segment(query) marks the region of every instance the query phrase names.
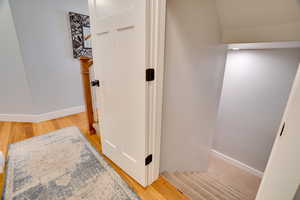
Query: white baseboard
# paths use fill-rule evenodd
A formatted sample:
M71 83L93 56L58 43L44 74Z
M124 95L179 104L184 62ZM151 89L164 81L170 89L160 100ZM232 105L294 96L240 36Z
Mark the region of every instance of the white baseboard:
M23 114L0 114L0 121L20 122L31 122L35 123L45 121L54 119L83 112L85 111L85 106L81 105L83 106L78 106L60 110L46 113L40 114L27 114L29 115Z
M36 117L35 122L39 122L46 121L58 118L64 117L70 115L77 114L85 111L85 106L76 106L78 107L73 107L61 110L50 112L42 114L36 115Z
M233 165L250 173L261 178L262 178L264 173L239 161L232 158L219 152L215 150L211 150L212 154L217 157Z
M5 122L5 121L10 122L34 122L36 115L28 114L0 114L0 121Z

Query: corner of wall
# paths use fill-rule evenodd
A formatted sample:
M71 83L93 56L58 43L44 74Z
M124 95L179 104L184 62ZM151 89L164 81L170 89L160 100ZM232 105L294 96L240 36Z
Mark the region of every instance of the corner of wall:
M34 104L33 96L31 88L31 82L28 77L28 73L25 67L24 56L23 48L22 47L22 43L21 45L20 40L19 33L18 33L15 21L15 16L11 6L11 1L9 1L9 5L11 12L12 17L15 31L16 33L16 37L18 44L19 47L18 47L20 54L20 55L22 62L22 69L23 71L26 84L26 87L28 91L29 99L30 102L28 106L29 106L31 110L31 114L35 113L36 110Z

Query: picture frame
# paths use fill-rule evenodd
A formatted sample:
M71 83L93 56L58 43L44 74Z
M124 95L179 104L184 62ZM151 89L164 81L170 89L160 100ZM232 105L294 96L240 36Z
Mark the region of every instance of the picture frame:
M72 12L69 12L70 25L71 29L72 44L73 50L73 57L77 59L82 56L92 58L92 47L91 38L90 21L90 17L86 15L81 14Z

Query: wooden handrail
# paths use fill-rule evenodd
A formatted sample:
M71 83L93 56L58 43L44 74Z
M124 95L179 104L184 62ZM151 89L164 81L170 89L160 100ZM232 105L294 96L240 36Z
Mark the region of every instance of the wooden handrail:
M90 77L90 72L89 70L92 65L93 65L93 61L92 58L86 57L80 57L81 66L81 70L83 85L84 93L86 108L87 117L88 121L89 131L91 135L96 134L96 131L93 125L95 123L93 107L92 98L92 92L90 82L91 84Z

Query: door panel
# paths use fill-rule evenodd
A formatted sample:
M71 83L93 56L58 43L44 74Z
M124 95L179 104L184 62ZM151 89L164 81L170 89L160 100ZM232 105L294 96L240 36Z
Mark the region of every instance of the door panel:
M283 118L282 127L280 127L279 132L272 151L271 156L264 175L262 183L257 196L255 200L293 200L299 186L300 182L300 121L300 70L298 70L290 96L285 113Z
M101 110L99 114L103 153L130 175L136 179L142 185L147 185L145 158L148 153L146 143L147 138L146 123L147 110L146 99L146 84L145 80L146 60L146 0L101 0L97 1L92 1L93 19L95 25L94 29L93 50L96 75L100 82L101 86L98 90L98 99L100 100Z

